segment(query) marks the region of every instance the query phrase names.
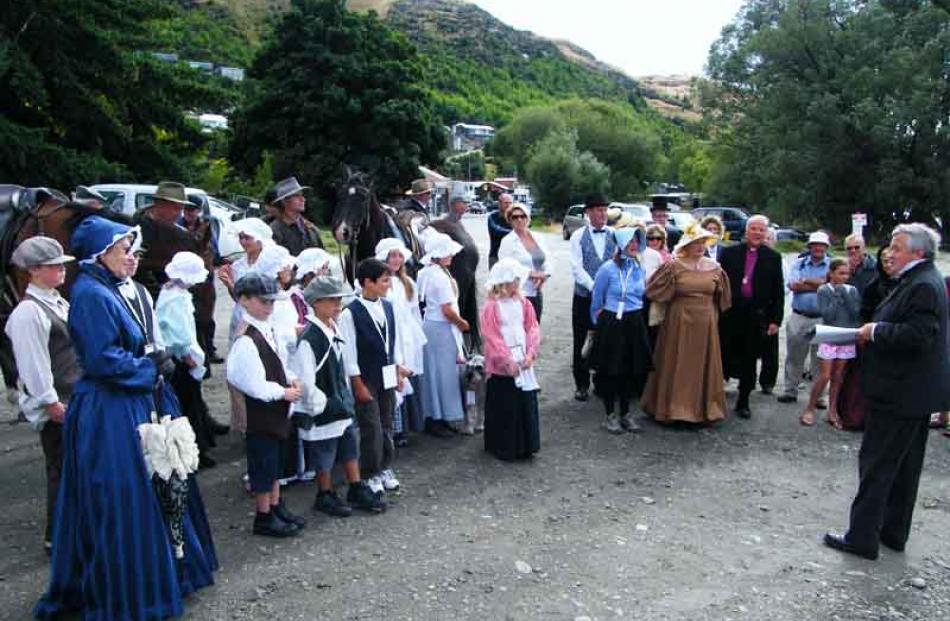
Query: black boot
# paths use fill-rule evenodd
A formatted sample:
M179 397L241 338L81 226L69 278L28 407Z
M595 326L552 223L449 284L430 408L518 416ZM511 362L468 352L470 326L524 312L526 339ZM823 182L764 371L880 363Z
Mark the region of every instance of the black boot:
M335 517L349 517L352 513L352 508L344 502L332 489L328 491L320 491L317 495L313 507L314 511L319 511Z
M306 520L302 517L296 515L289 511L282 498L277 505L272 505L271 510L278 518L285 522L295 525L298 529L303 530L306 525Z
M299 534L299 528L294 524L281 520L273 511L265 514L258 512L255 517L253 525L253 534L258 535L279 538L293 537Z
M385 511L387 506L381 494L375 494L364 481L354 483L350 484L347 496L347 501L353 508L374 513L381 513Z

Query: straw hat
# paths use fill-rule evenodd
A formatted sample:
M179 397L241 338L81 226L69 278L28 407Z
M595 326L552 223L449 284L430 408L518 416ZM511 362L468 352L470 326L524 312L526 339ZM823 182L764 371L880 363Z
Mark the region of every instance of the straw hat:
M684 231L680 239L673 249L673 253L677 254L687 246L693 243L702 241L707 246L711 246L718 242L719 238L718 236L700 227L698 223L693 223Z
M208 271L205 267L204 261L197 254L190 252L184 251L175 253L170 263L165 268L166 275L172 280L178 280L188 285L196 285L205 282L208 275Z
M430 193L434 190L434 184L427 179L423 178L421 179L417 179L412 182L411 187L405 194L409 196L415 196Z

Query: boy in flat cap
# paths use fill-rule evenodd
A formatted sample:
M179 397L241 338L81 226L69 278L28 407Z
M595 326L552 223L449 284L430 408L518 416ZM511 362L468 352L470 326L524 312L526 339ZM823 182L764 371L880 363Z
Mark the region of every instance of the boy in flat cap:
M51 534L62 465L62 425L70 395L82 372L74 351L67 325L69 305L56 289L64 283L66 272L65 263L73 261L73 257L64 254L62 246L52 238L39 236L24 240L12 254L13 264L29 273L29 282L22 300L9 317L5 330L11 341L22 385L19 405L25 417L40 434L47 474L47 520L44 543L47 553L51 553Z

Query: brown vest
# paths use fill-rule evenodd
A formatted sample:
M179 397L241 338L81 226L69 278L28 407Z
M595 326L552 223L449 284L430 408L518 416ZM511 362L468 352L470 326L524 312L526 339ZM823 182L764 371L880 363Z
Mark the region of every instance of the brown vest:
M245 394L247 418L247 434L253 434L271 436L281 439L287 438L291 427L290 421L288 417L290 404L284 400L265 402ZM288 385L285 373L279 357L259 331L253 325L248 325L243 335L250 338L255 345L265 370L265 377L267 381L277 383L284 387Z
M51 323L49 342L49 350L54 383L60 402L67 404L76 384L82 376L82 370L75 353L70 336L67 323L60 318L46 303L30 295L25 295L26 299L32 300L44 311Z

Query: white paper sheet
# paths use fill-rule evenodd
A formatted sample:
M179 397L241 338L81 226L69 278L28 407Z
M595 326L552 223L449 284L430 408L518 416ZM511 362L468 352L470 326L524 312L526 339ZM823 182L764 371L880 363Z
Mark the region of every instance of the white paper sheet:
M859 330L855 328L843 328L831 326L817 325L815 330L815 334L811 341L814 343L841 344L855 344Z

